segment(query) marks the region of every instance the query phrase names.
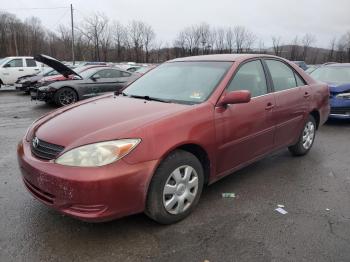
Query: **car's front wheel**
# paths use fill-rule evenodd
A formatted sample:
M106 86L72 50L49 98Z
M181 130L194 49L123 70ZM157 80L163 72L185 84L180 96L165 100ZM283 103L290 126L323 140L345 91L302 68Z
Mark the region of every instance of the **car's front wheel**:
M316 123L315 118L311 115L309 115L309 117L304 126L302 133L299 138L298 142L296 144L289 147L289 151L294 155L297 156L301 156L307 154L313 145L316 133Z
M55 93L54 97L54 101L57 106L63 106L71 104L76 102L78 99L77 93L71 88L67 87L65 87L60 89Z
M199 160L192 154L186 151L181 150L177 150L173 152L161 163L153 177L149 188L148 193L145 213L151 218L156 221L163 224L170 224L181 220L190 214L197 204L199 200L202 191L204 179L204 175L202 166Z

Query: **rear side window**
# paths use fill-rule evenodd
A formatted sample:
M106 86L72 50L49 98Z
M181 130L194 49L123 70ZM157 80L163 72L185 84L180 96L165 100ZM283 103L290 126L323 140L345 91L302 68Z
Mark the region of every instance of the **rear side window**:
M7 63L6 64L7 67L23 67L23 60L21 59L14 59L12 60Z
M27 67L36 67L37 66L35 60L33 59L26 59L26 63Z
M296 81L296 79L294 75L294 71L288 66L282 62L275 60L265 60L268 68L270 72L272 79L275 91L281 91L293 88L297 86Z
M255 97L263 95L267 93L267 87L265 75L260 59L255 61L248 62L241 66L235 75L228 88L228 91L247 90L251 91L251 97Z

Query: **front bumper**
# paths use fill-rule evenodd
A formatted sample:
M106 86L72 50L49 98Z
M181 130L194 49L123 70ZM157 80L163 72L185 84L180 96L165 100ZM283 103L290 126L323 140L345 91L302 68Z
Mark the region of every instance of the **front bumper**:
M106 221L141 212L144 210L148 185L156 166L156 160L132 165L128 164L124 161L120 160L112 164L101 167L88 168L70 167L59 165L52 162L36 158L32 153L28 142L24 140L18 144L18 160L24 183L28 191L37 199L48 206L53 208L63 213L85 221L95 222Z
M329 118L338 119L350 119L350 99L346 99L333 97L333 98L330 99L331 110L330 113Z
M31 90L30 88L30 92L31 98L32 100L45 101L45 102L52 101L54 97L54 92L45 92L38 89L36 89L32 88Z

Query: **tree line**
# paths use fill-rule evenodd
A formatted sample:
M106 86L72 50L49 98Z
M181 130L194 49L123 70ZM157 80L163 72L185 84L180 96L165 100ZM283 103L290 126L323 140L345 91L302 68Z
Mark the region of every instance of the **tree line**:
M264 53L277 55L292 60L303 60L311 64L330 62L350 62L350 30L337 38L332 38L327 49L314 47L317 41L315 35L309 33L301 36L295 36L291 41L287 41L276 35L271 36L272 47L266 47L263 41L253 32L243 26L213 27L206 23L188 26L179 32L172 43L164 43L157 40L152 26L142 21L132 21L125 25L117 21L111 20L103 13L94 13L77 24L74 29L75 35L74 48L76 61L109 61L113 62L132 61L144 63L159 63L173 58L194 55L224 53ZM45 28L37 17L28 18L23 21L19 19L13 14L6 12L0 12L0 57L24 55L32 55L40 53L44 53L61 60L68 61L72 60L71 47L72 42L71 27L59 25L57 32Z

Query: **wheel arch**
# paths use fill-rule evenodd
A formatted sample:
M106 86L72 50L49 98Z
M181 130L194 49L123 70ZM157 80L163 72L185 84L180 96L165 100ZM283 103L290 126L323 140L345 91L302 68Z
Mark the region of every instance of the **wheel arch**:
M185 143L178 145L175 146L169 150L163 155L158 163L157 167L156 167L154 173L165 158L166 159L172 152L173 152L177 150L183 150L193 154L200 162L203 168L204 174L204 184L208 184L210 178L211 172L211 163L209 155L203 146L202 146L197 143L187 142L189 143Z
M320 114L318 110L317 109L313 109L310 113L311 116L313 116L316 122L316 128L318 129L320 122Z

